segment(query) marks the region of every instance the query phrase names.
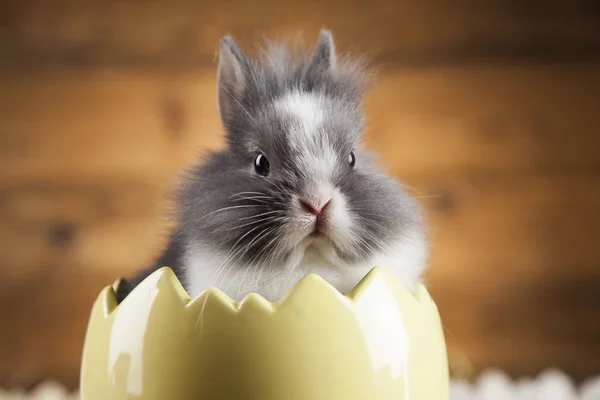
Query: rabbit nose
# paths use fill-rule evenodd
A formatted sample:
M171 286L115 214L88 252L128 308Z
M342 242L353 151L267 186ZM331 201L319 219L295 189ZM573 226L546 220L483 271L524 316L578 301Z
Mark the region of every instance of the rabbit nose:
M329 206L331 199L330 199L323 203L317 203L309 201L305 199L300 199L300 204L303 210L308 213L318 216Z

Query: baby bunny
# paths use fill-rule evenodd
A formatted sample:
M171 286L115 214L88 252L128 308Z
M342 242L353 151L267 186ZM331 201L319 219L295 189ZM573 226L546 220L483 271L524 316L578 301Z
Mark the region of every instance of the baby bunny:
M376 265L392 271L403 284L412 290L418 282L427 264L427 244L421 212L415 200L403 191L403 186L375 166L371 156L361 146L364 123L362 100L368 81L359 61L337 59L331 32L322 30L314 53L297 55L280 45L271 45L258 60L248 58L229 36L221 37L218 70L218 108L226 134L226 148L209 154L198 164L190 168L177 193L178 207L177 226L164 253L153 266L122 286L117 295L121 301L131 289L151 272L163 266L171 266L192 298L211 286L217 287L237 301L253 291L275 302L306 274L314 273L322 277L342 293L349 291Z

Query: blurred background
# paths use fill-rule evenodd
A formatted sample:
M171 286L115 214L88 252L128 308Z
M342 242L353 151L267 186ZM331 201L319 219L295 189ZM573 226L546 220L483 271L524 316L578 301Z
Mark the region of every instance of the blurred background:
M383 166L414 188L413 194L421 199L432 229L432 265L428 278L431 292L439 307L448 335L453 375L469 377L484 368L497 367L514 377L531 375L553 366L580 381L600 371L600 3L592 0L556 1L477 1L359 0L283 1L279 0L135 1L87 1L3 0L0 6L0 373L0 386L28 388L50 377L76 389L84 334L91 305L103 287L145 265L160 251L170 226L164 220L167 190L171 189L180 168L193 161L199 152L223 145L215 98L216 50L219 36L230 32L246 49L267 35L284 38L302 33L307 44L313 44L321 27L332 29L339 51L367 52L379 69L378 84L367 98L368 127L367 146L380 153Z

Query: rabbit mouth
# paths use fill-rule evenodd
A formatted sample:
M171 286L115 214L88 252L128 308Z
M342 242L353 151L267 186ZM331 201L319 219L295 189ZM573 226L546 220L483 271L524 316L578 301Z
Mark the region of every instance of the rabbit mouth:
M303 248L305 253L315 252L322 255L326 259L331 262L339 262L343 253L342 248L326 233L320 231L316 233L310 233L301 243L299 247Z

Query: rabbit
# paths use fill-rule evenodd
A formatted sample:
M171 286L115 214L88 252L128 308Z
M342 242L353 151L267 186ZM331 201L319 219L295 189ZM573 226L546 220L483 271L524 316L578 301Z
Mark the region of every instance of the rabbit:
M343 294L349 292L374 266L382 266L392 272L405 287L413 291L420 282L428 260L428 245L422 213L416 199L405 193L403 185L377 167L373 155L364 150L361 141L365 123L361 102L371 80L360 59L337 58L332 33L325 29L320 32L315 50L296 54L283 44L271 43L259 57L250 60L229 35L220 39L217 81L218 110L226 135L226 148L206 154L200 163L189 168L176 193L178 210L176 227L164 252L153 266L119 287L117 297L120 302L133 287L157 268L170 266L190 296L195 297L210 286L217 287L234 300L239 301L252 291L273 302L278 301L300 278L309 273L317 274Z

